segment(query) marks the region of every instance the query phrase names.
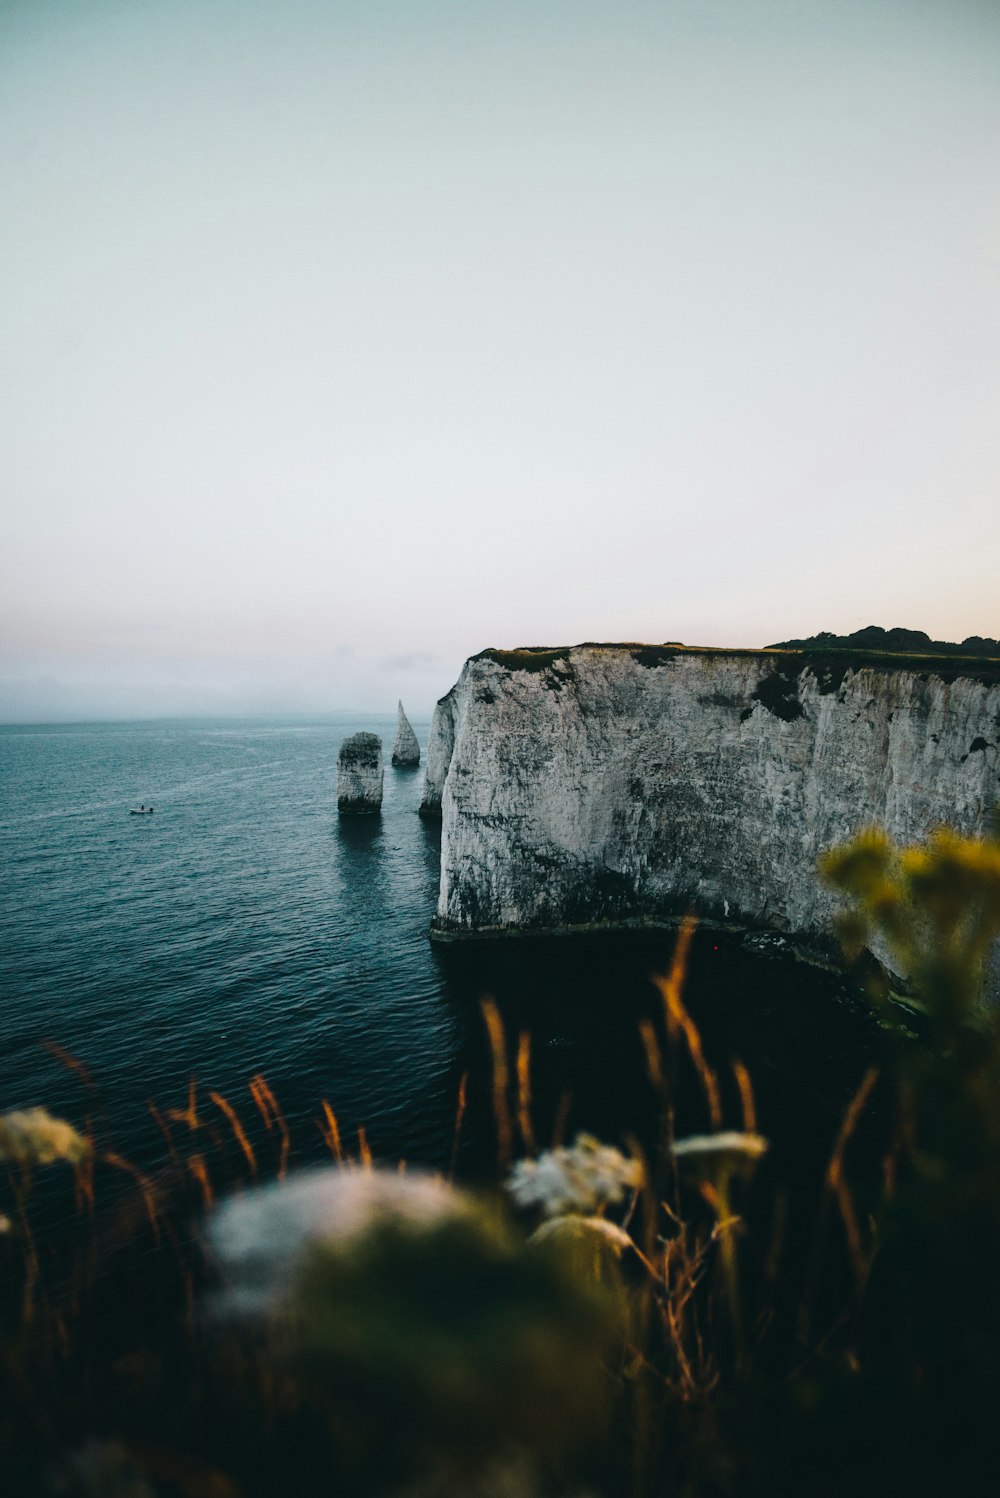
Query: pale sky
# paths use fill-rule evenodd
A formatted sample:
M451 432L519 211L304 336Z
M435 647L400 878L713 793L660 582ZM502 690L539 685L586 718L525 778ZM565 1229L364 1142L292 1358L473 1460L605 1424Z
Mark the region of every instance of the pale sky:
M739 646L880 622L947 638L1000 633L1000 3L996 0L176 0L0 0L0 720L392 707L400 694L417 717L452 683L464 658L486 646L625 639Z

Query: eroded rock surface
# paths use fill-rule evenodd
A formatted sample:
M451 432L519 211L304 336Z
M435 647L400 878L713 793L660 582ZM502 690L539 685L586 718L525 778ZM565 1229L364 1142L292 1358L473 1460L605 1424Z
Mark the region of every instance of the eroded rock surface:
M343 815L378 814L381 809L383 790L383 757L381 740L374 733L360 732L344 740L338 756L338 771L337 784L338 812Z
M454 747L456 698L459 689L458 685L437 703L433 714L428 745L423 792L419 809L420 815L432 818L440 818L442 814L442 801L444 786L450 766Z
M392 766L399 768L407 768L419 765L420 759L420 747L414 731L405 714L402 702L399 701L396 733L391 758Z
M829 667L792 653L690 651L668 647L579 647L559 651L486 653L467 662L458 682L434 712L421 811L442 816L441 886L434 928L441 934L661 923L691 909L722 922L782 931L829 951L836 898L819 880L815 866L820 853L873 823L907 844L941 824L978 835L1000 794L1000 686L995 679L908 669Z

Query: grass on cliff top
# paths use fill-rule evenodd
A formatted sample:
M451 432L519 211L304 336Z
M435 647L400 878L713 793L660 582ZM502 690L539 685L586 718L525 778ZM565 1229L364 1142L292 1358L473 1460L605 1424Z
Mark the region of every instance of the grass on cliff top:
M774 660L797 675L809 667L820 678L836 677L838 684L848 670L875 669L886 673L904 671L923 676L935 676L948 684L962 678L991 684L1000 682L1000 658L964 655L924 654L841 647L811 647L807 649L701 647L672 642L657 645L638 642L583 642L579 645L520 647L508 650L489 647L471 658L475 660L488 659L512 671L535 673L545 671L577 650L628 652L638 664L651 668L668 664L680 655L737 656Z

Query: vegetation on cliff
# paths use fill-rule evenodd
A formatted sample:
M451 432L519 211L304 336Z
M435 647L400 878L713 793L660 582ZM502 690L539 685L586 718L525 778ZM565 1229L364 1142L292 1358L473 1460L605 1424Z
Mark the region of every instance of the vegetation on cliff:
M971 636L960 644L933 641L923 632L870 626L851 635L841 636L826 632L800 640L789 640L761 648L693 646L675 642L652 644L637 642L585 642L570 646L529 646L506 649L489 647L471 659L493 661L511 671L535 673L549 671L558 663L568 663L573 651L624 652L646 667L663 666L684 655L757 657L793 679L810 669L824 691L837 690L847 670L908 671L949 681L966 678L992 683L1000 680L1000 642L987 637Z
M990 683L1000 680L1000 641L988 637L970 636L958 644L933 640L923 631L894 628L888 630L872 625L844 637L825 631L804 639L779 642L766 648L770 653L787 652L799 658L802 668L808 665L821 683L825 680L836 688L847 670L867 667L879 670L910 671L923 675L938 677L948 682L965 677Z
M788 640L766 647L772 650L858 649L899 654L1000 657L1000 641L989 637L971 636L958 643L933 640L923 631L895 627L887 630L879 626L871 625L847 635L837 635L827 630L803 639Z

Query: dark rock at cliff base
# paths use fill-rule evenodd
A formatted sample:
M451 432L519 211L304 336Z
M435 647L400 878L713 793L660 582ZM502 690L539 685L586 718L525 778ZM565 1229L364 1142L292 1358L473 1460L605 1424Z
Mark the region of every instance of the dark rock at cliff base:
M415 733L405 714L402 702L399 700L397 725L391 760L393 767L400 768L407 768L419 765L420 759L420 748Z
M383 790L383 760L381 739L373 733L361 732L346 739L341 746L338 758L338 812L342 815L380 814Z

